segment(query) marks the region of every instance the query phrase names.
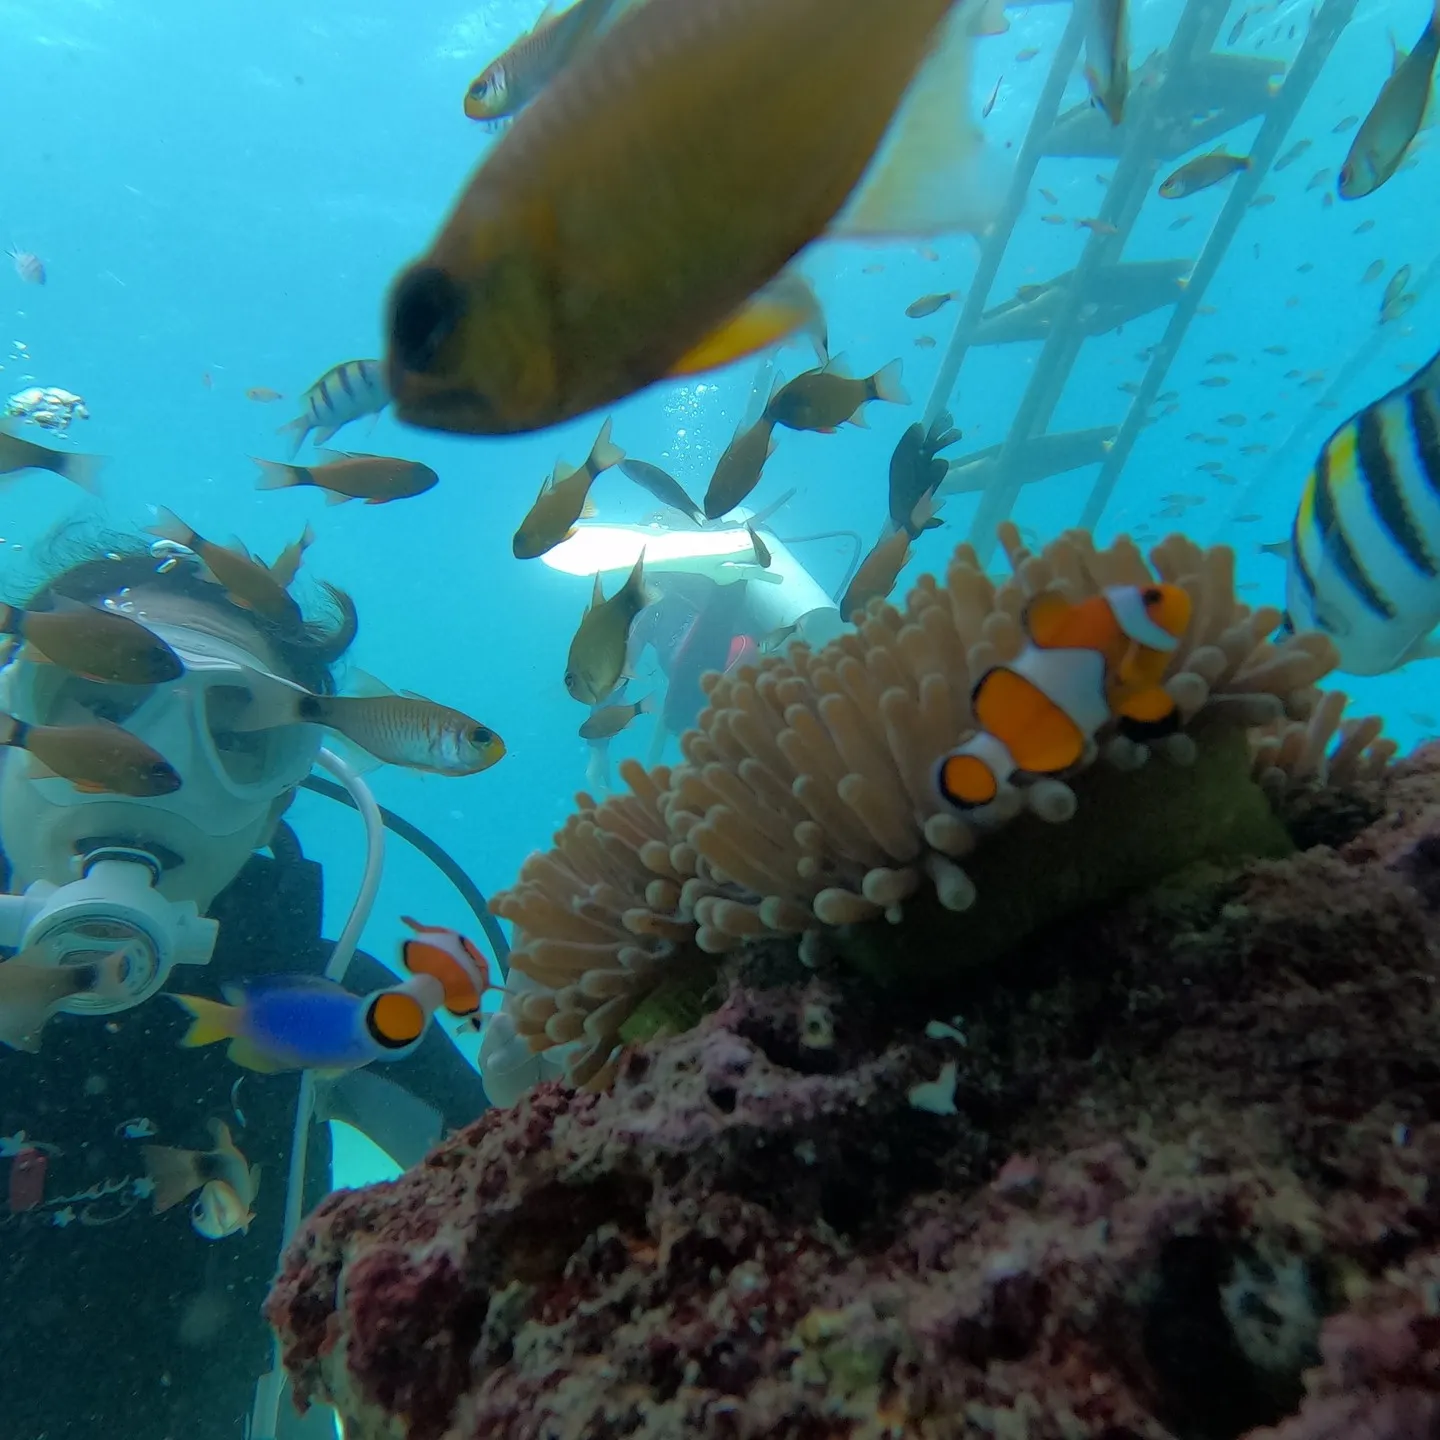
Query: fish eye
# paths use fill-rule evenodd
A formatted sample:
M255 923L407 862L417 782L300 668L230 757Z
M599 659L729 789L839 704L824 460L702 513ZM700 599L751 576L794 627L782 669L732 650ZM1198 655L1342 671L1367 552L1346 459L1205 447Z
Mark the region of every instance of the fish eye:
M468 739L473 744L480 746L487 746L494 742L495 736L486 726L476 726L469 733Z
M404 370L423 373L431 367L440 348L455 330L465 311L464 297L460 289L445 272L435 266L420 266L410 270L398 283L391 300L390 333L394 356Z
M1146 608L1153 608L1161 604L1164 598L1162 591L1154 587L1143 590L1141 598Z
M573 694L577 684L577 677L574 671L567 671L564 678L564 682L567 689Z

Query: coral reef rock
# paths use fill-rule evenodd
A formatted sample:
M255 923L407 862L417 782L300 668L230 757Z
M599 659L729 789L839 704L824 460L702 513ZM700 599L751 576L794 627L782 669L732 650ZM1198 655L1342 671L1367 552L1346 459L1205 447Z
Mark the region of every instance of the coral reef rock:
M298 1397L337 1406L351 1440L946 1440L961 1436L1037 1440L1422 1440L1440 1429L1440 747L1430 747L1343 795L1322 792L1305 817L1309 848L1287 857L1199 867L1033 936L941 1015L841 969L808 971L771 940L719 961L729 997L687 1033L626 1048L607 1093L577 1093L556 1080L467 1127L396 1182L329 1196L293 1241L268 1305Z

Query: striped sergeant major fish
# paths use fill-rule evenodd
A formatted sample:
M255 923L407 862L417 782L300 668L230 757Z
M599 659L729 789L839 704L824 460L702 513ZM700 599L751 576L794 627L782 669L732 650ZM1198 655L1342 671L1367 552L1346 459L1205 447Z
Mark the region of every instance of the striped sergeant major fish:
M1418 659L1440 657L1440 553L1440 358L1438 354L1405 382L1346 421L1324 443L1304 486L1289 539L1266 549L1287 559L1287 620L1291 629L1317 629L1330 637L1340 651L1340 669L1359 675L1380 675Z
M313 430L315 446L324 446L345 425L368 414L379 414L391 401L381 360L361 359L347 361L333 367L312 384L303 397L301 414L276 432L290 439L289 455L293 458Z
M1031 602L1024 617L1028 643L1013 660L991 667L976 683L971 699L978 732L937 762L934 779L940 798L961 811L996 800L1002 786L1017 772L1049 776L1078 764L1094 734L1111 723L1135 739L1153 738L1171 732L1179 722L1175 702L1163 686L1164 674L1191 621L1190 595L1180 586L1159 583L1146 586L1113 586L1076 604L1058 592L1044 592Z

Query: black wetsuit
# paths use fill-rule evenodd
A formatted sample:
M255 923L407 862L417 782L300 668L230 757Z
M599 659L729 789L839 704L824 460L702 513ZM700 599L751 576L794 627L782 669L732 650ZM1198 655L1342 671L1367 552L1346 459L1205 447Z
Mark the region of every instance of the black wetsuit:
M259 1375L271 1368L272 1350L260 1309L277 1264L299 1079L295 1074L261 1075L236 1068L221 1045L181 1049L189 1019L179 1006L161 996L133 1010L105 1018L56 1015L46 1027L39 1055L0 1050L0 1436L5 1440L242 1440ZM331 948L321 937L321 867L281 846L284 861L256 855L209 911L221 923L215 956L203 967L176 967L168 983L171 990L218 996L221 982L270 973L320 973ZM262 1172L250 1230L211 1242L192 1229L189 1201L156 1216L144 1192L142 1147L146 1142L209 1150L209 1119L226 1121L238 1148ZM470 1121L486 1105L478 1077L444 1036L433 1030L413 1056L375 1070L432 1104L450 1127ZM306 1209L329 1187L328 1127L311 1125ZM361 992L393 981L393 975L368 957L357 955L345 977L348 987ZM36 1203L36 1169L43 1155L43 1197Z

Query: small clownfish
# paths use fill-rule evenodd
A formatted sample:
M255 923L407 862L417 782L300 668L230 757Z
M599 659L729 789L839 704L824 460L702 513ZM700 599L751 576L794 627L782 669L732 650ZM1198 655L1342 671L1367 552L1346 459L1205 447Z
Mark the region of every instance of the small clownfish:
M961 810L989 804L1013 773L1054 774L1080 761L1087 743L1106 722L1118 718L1125 733L1140 738L1166 733L1177 721L1175 704L1161 683L1170 658L1189 625L1192 604L1186 591L1172 584L1114 586L1076 605L1057 592L1043 593L1029 605L1024 619L1030 641L1014 660L990 669L976 683L971 702L980 731L938 761L935 782L942 798Z
M454 929L425 925L408 916L402 916L402 922L421 937L402 941L401 956L403 967L413 975L427 975L438 981L444 990L443 1006L451 1015L469 1020L478 1027L483 996L490 990L504 990L492 981L489 961L473 943Z

